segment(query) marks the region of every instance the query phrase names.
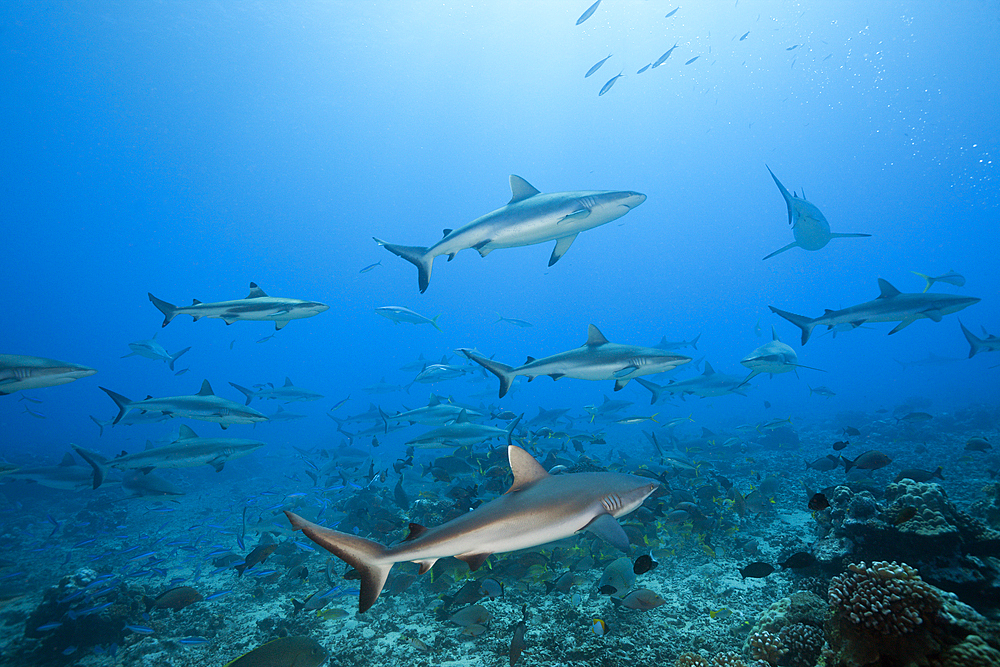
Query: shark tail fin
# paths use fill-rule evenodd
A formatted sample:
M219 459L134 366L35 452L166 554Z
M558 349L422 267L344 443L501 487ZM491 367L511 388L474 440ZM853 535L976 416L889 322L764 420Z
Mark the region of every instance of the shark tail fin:
M231 382L229 384L236 389L242 393L246 396L246 400L245 405L249 406L254 395L254 391L241 386L235 383Z
M509 424L506 430L507 432L507 438L508 446L512 446L512 437L514 430L520 422L524 415L523 413L513 421Z
M176 315L177 307L152 295L151 293L147 293L150 301L163 313L165 318L162 327L166 327Z
M117 424L124 416L129 409L131 403L130 399L123 396L104 387L100 387L116 404L119 409L119 413L112 422L112 424Z
M697 344L700 338L701 334L700 332L690 343L691 347L696 350L697 350Z
M935 281L934 278L925 274L914 271L910 271L913 273L921 277L926 281L926 285L923 291L924 294L930 289Z
M97 424L100 430L100 436L104 436L103 435L104 424L97 419L97 418L92 415L90 415L90 417L95 424Z
M976 336L970 331L959 321L962 330L970 346L969 358L971 358L983 349L983 340Z
M192 348L189 346L171 356L168 364L171 371L175 370L174 369L174 365L177 359L182 355L189 351Z
M416 266L418 270L418 286L421 293L425 292L429 284L432 267L433 257L428 255L428 248L420 246L407 246L392 244L386 242L380 239L373 237L376 243L384 247L392 253L408 261Z
M83 448L73 444L72 446L75 452L94 469L93 489L99 488L106 477L108 460L103 456L97 453Z
M499 398L504 397L509 390L512 383L515 377L514 368L505 364L481 357L470 350L464 349L460 349L461 352L469 359L477 363L487 370L495 375L500 381Z
M815 325L815 320L804 316L798 315L769 306L770 310L774 313L787 320L801 329L802 333L801 344L805 346Z
M645 388L650 391L652 395L650 404L653 405L658 401L664 388L661 386L641 378L635 378L638 383Z
M379 597L393 564L387 557L389 552L382 544L353 535L334 531L315 524L293 513L284 511L294 530L300 530L310 539L350 565L361 575L361 589L359 597L359 614L367 611Z

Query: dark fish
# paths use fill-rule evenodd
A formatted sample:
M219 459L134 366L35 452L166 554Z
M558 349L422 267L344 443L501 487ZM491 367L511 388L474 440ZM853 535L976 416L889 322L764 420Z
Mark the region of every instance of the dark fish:
M597 9L601 2L601 0L597 0L594 4L589 7L578 19L576 22L576 25L580 25L592 16Z
M855 437L860 436L861 432L856 428L848 426L843 429L844 436Z
M805 568L815 564L816 560L815 556L813 554L806 552L797 552L787 558L784 562L779 564L782 568L797 569Z
M663 598L654 592L648 589L639 589L628 594L622 601L622 605L628 608L643 611L649 611L667 603Z
M829 501L823 493L815 493L810 499L808 503L808 509L815 511L821 511L830 507Z
M921 412L911 412L896 420L898 425L899 422L914 423L918 423L928 421L934 418L929 413Z
M764 403L765 410L771 408L771 404L770 402L765 400Z
M610 55L595 64L589 69L585 75L585 78L587 78L596 72L613 54L608 54Z
M771 564L760 562L755 562L739 570L740 574L744 579L749 578L765 578L775 571L775 569Z
M786 48L786 51L791 51L799 47L800 45L797 44Z
M227 663L226 667L318 667L324 663L329 656L326 650L316 641L307 637L283 637L264 644L243 655L231 662Z
M899 472L893 481L898 482L904 479L909 479L918 482L926 482L935 477L944 480L942 473L943 469L940 465L936 470L932 472L919 469L905 469Z
M527 645L524 637L526 629L526 623L522 620L516 625L509 649L509 661L510 667L514 666L520 658Z
M964 449L968 451L984 451L992 449L992 445L983 437L972 437L966 442Z
M640 74L644 72L650 68L651 66L651 64L647 64L647 65L643 67L639 70L638 69L637 74Z
M270 544L266 545L259 545L252 550L246 557L243 563L233 566L238 572L241 578L244 571L251 568L257 564L263 563L272 552L277 548L277 544Z
M892 520L893 525L898 526L915 517L917 513L916 507L908 506L901 509Z
M806 464L807 469L811 469L824 472L836 469L840 464L841 459L833 455L828 455Z
M671 11L667 14L666 13L665 18L669 18L673 16L679 11L679 7Z
M622 77L624 75L621 73L608 81L602 88L599 93L599 97L603 95L610 90L618 78Z
M633 572L637 575L643 574L658 566L659 563L653 560L649 554L643 554L637 558L633 566Z
M832 447L835 451L839 451L845 449L850 443L847 441L838 441L833 443Z
M693 58L692 58L685 63L685 65L689 65L696 61L699 57L700 59L700 55Z
M856 468L864 470L877 470L888 465L893 461L884 453L877 450L870 450L860 455L853 461L841 457L845 466L845 473L849 472L852 468Z
M743 41L747 38L750 33L750 31L748 31L742 35L739 39L738 41Z
M146 598L145 602L147 614L152 609L156 608L169 609L176 611L202 600L203 596L198 591L191 587L187 586L181 586L166 590L154 599Z

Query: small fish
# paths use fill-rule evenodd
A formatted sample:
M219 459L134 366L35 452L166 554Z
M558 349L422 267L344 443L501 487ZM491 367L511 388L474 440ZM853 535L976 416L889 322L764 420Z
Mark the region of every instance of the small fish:
M846 448L850 443L847 441L837 441L833 443L832 448L836 451L840 451Z
M848 426L843 429L843 435L851 437L856 437L861 435L861 432L856 428Z
M329 410L331 412L337 409L342 406L350 399L350 395L349 394L346 398L339 401Z
M576 22L576 25L580 25L592 16L599 6L602 0L597 0L594 4L589 7L578 19Z
M134 633L139 634L152 634L155 632L153 628L145 626L127 624L124 627Z
M178 371L175 372L175 376L180 376L190 371L189 367L178 370Z
M816 563L816 559L813 554L806 552L798 552L788 557L784 562L779 564L782 568L789 569L799 569L808 567Z
M659 563L653 560L651 556L647 554L643 554L637 558L633 566L633 572L637 575L643 574L657 567Z
M211 594L203 599L206 601L211 601L220 598L233 592L232 590L225 590L221 591Z
M36 628L36 631L43 632L56 629L62 626L64 624L61 622L51 622L42 625Z
M696 56L685 62L685 65L689 65L696 61L696 60L700 58L700 54L699 56Z
M960 287L964 286L966 282L965 277L949 269L949 272L940 276L934 277L914 271L913 273L925 279L927 284L923 292L926 293L935 282L941 282Z
M526 328L533 327L533 324L527 321L519 319L511 318L507 318L498 313L499 318L496 323L505 322L521 328Z
M44 402L40 399L39 399L25 395L22 394L21 398L18 400L24 400L37 404Z
M750 33L750 31L748 31L742 35L739 39L738 41L743 41L747 38Z
M526 622L523 620L516 625L509 649L509 665L512 667L518 662L527 645L524 637L526 629Z
M967 451L977 451L984 452L993 448L992 446L985 437L980 437L976 436L969 439L963 448Z
M651 67L654 69L658 67L664 63L670 56L673 51L677 48L678 44L676 43L672 47L653 63Z
M610 90L618 78L620 78L624 75L621 73L608 81L601 89L598 96L602 96Z
M828 59L832 58L832 54L828 54L822 61L830 60Z
M709 614L710 618L714 620L723 620L729 617L734 613L728 607L724 607L714 611L711 611Z
M24 412L29 414L34 417L38 419L46 419L45 415L44 415L39 412L35 411L28 407L24 405Z
M61 653L62 655L67 656L72 654L76 652L77 648L77 646L75 645L71 645L64 649Z
M802 45L797 44L786 48L786 51L791 51L797 49L797 48Z
M596 636L601 637L605 635L607 631L607 627L605 621L596 618L592 620L591 630Z
M944 480L942 473L943 469L940 465L934 472L918 469L905 469L899 472L893 481L898 482L904 479L910 479L914 481L922 483L930 481L934 477Z
M913 423L918 423L928 421L933 419L933 416L924 412L911 412L900 418L896 418L897 424L900 422Z
M666 600L653 591L642 588L634 591L628 594L622 601L622 605L627 608L642 611L649 611L658 607L666 604Z
M822 511L830 507L827 497L822 493L815 493L810 499L808 503L808 509L815 511Z
M607 60L611 58L613 54L609 54L609 55L595 64L589 69L585 75L585 79L589 77L593 74L600 69L600 68Z
M892 520L893 525L898 526L912 519L916 516L917 512L916 508L912 506L908 506L901 509Z
M667 14L666 13L665 18L669 18L673 16L679 11L679 7L674 9Z
M271 339L275 336L275 333L273 333L260 339L255 342L259 344L263 343Z
M637 71L637 74L640 74L646 71L651 67L651 63L643 67Z
M775 568L771 564L760 562L754 562L739 570L740 573L743 579L750 578L765 578L774 572Z
M371 271L375 269L376 267L381 266L381 260L377 262L366 266L361 269L358 273L366 273Z
M203 637L197 636L189 636L179 640L179 643L185 645L202 645L208 643L211 641Z
M659 414L657 413L651 416L647 417L640 416L626 417L618 420L617 419L615 423L623 425L629 425L641 423L645 421L652 421L658 423L655 417Z

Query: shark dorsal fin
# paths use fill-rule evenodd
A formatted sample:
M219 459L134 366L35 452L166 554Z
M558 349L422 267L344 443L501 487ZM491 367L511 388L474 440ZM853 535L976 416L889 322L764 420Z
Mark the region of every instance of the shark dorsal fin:
M407 536L403 541L410 541L417 538L428 530L425 526L415 523L409 523L409 532Z
M293 384L289 377L286 376L285 381L284 387L289 387L293 386Z
M886 280L879 278L878 281L880 292L879 299L891 298L900 294L900 291L893 286Z
M715 372L713 368L710 363L706 361L705 364L705 369L703 373L704 376L709 376L715 374Z
M586 345L591 346L603 345L610 342L605 337L598 329L595 325L591 324L588 327L588 337Z
M448 355L446 354L444 355L443 355L441 360L439 363L442 365L447 365L448 363Z
M776 330L774 326L772 326L772 341L776 341L780 342L780 340L776 332Z
M197 434L193 430L193 429L186 425L181 425L179 428L179 435L177 441L185 440L189 439L198 438Z
M469 421L467 411L463 408L456 419L456 423L468 423Z
M200 305L202 302L196 299L192 299L192 306Z
M442 230L442 233L445 237L452 233L453 229L449 229L447 228Z
M155 449L155 448L151 440L147 439L145 445L145 451L149 451Z
M203 382L202 386L197 395L202 396L210 396L214 395L214 393L209 382L206 378Z
M512 197L508 205L522 201L541 193L535 188L522 178L512 174L510 177L510 185L512 193Z
M59 467L75 466L76 462L71 453L66 452L61 462L59 463Z
M267 295L256 283L250 282L250 292L246 298L249 299L267 297Z
M428 403L428 407L438 406L441 402L440 398L437 395L431 394Z
M603 403L607 403L610 402L610 399L605 393Z
M520 490L536 482L549 476L545 470L526 450L514 445L508 445L508 452L509 461L514 480L512 485L507 493Z
M533 357L529 355L529 356L526 357L525 365L529 364L537 360Z

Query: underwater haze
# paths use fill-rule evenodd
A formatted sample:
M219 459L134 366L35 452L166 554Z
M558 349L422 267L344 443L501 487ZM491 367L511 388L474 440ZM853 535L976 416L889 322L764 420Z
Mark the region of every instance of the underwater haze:
M422 580L358 616L342 563L290 528L281 510L388 545L404 538L409 523L438 524L504 493L489 486L486 461L507 466L504 429L534 457L588 470L647 471L665 488L697 489L717 472L748 496L772 475L783 488L757 516L735 515L725 488L687 524L662 518L678 508L653 495L642 508L662 530L626 556L658 552L673 534L676 561L690 569L710 563L757 591L741 604L698 592L713 611L726 604L739 613L724 621L673 603L669 567L652 572L675 625L649 659L670 665L703 625L750 620L789 591L770 578L738 577L750 558L730 541L752 533L769 563L823 539L830 525L809 517L806 493L837 486L863 451L878 450L895 463L874 466L873 503L902 468L945 469L941 487L966 511L995 476L1000 394L1000 264L1000 129L1000 6L995 3L604 0L581 22L590 2L119 2L7 2L0 10L0 95L4 252L0 353L72 362L98 371L64 385L18 389L16 372L1 369L0 457L2 584L12 586L0 641L5 664L142 664L142 656L161 655L159 664L224 664L279 636L309 637L346 664L365 664L364 641L398 632L406 636L379 660L500 664L524 605L529 638L568 633L597 652L527 649L524 665L594 660L602 640L643 642L624 620L605 637L591 623L623 613L604 594L582 587L577 617L545 612L539 571L495 576L509 590L482 633L447 643L461 629L428 615L405 631L396 626L443 594ZM543 193L568 193L565 217L547 218L548 234L494 249L499 227L439 255L422 294L416 269L394 246L426 248L518 197L513 174ZM683 365L641 378L666 388L659 402L637 380L648 360L639 352L595 381L565 368L519 377L501 399L495 370L581 347L591 324L611 343L648 347L672 340ZM161 474L184 495L123 491L127 465L114 457L185 441L184 424L199 437L260 440L260 450L192 463L135 464L131 472ZM116 417L141 415L100 388L132 401L196 395L206 379L217 396L274 417L278 405L298 419L226 423L228 412L186 419L174 407L145 410L157 423L112 424ZM392 416L438 399L501 433L407 452L416 435L455 418L393 430ZM151 296L177 307L254 298L251 282L268 296L322 303L330 309L298 318L286 303L256 322L179 313L167 324ZM215 571L219 552L297 543L255 566L277 568L280 582ZM170 612L122 603L173 587L234 593ZM640 192L646 199L574 237L566 229L599 218L593 191ZM324 583L339 588L350 623L291 606ZM753 369L740 361L772 340L772 332L798 356L739 384ZM832 233L865 235L773 254L817 224L816 214ZM671 384L700 379L710 369L733 378L716 396L674 392ZM388 524L354 516L350 499L369 493L395 512ZM72 453L83 481L74 488L53 488L51 469ZM118 589L111 597L62 600L107 575ZM447 454L471 463L471 472L435 477L433 459ZM393 322L375 310L388 305L407 308L435 323ZM145 358L128 344L154 338L177 362ZM416 375L444 356L454 376L426 383ZM309 554L308 572L289 583L292 553ZM196 615L208 605L222 606L228 630ZM962 600L995 619L1000 597ZM287 380L314 395L266 398ZM805 462L838 456L834 472L803 471ZM816 320L810 335L773 309ZM146 551L166 560L143 570L129 559ZM69 630L78 617L107 619L106 627ZM721 631L708 653L743 644ZM528 424L541 410L566 409L561 418ZM823 316L869 302L874 306L827 322ZM883 314L887 304L915 294L899 314ZM284 660L317 648L304 644L281 649ZM193 541L156 546L157 531ZM351 464L336 462L347 447L364 454ZM697 468L695 482L680 472L675 457ZM410 509L392 494L399 479L409 495ZM630 404L600 411L606 399Z

